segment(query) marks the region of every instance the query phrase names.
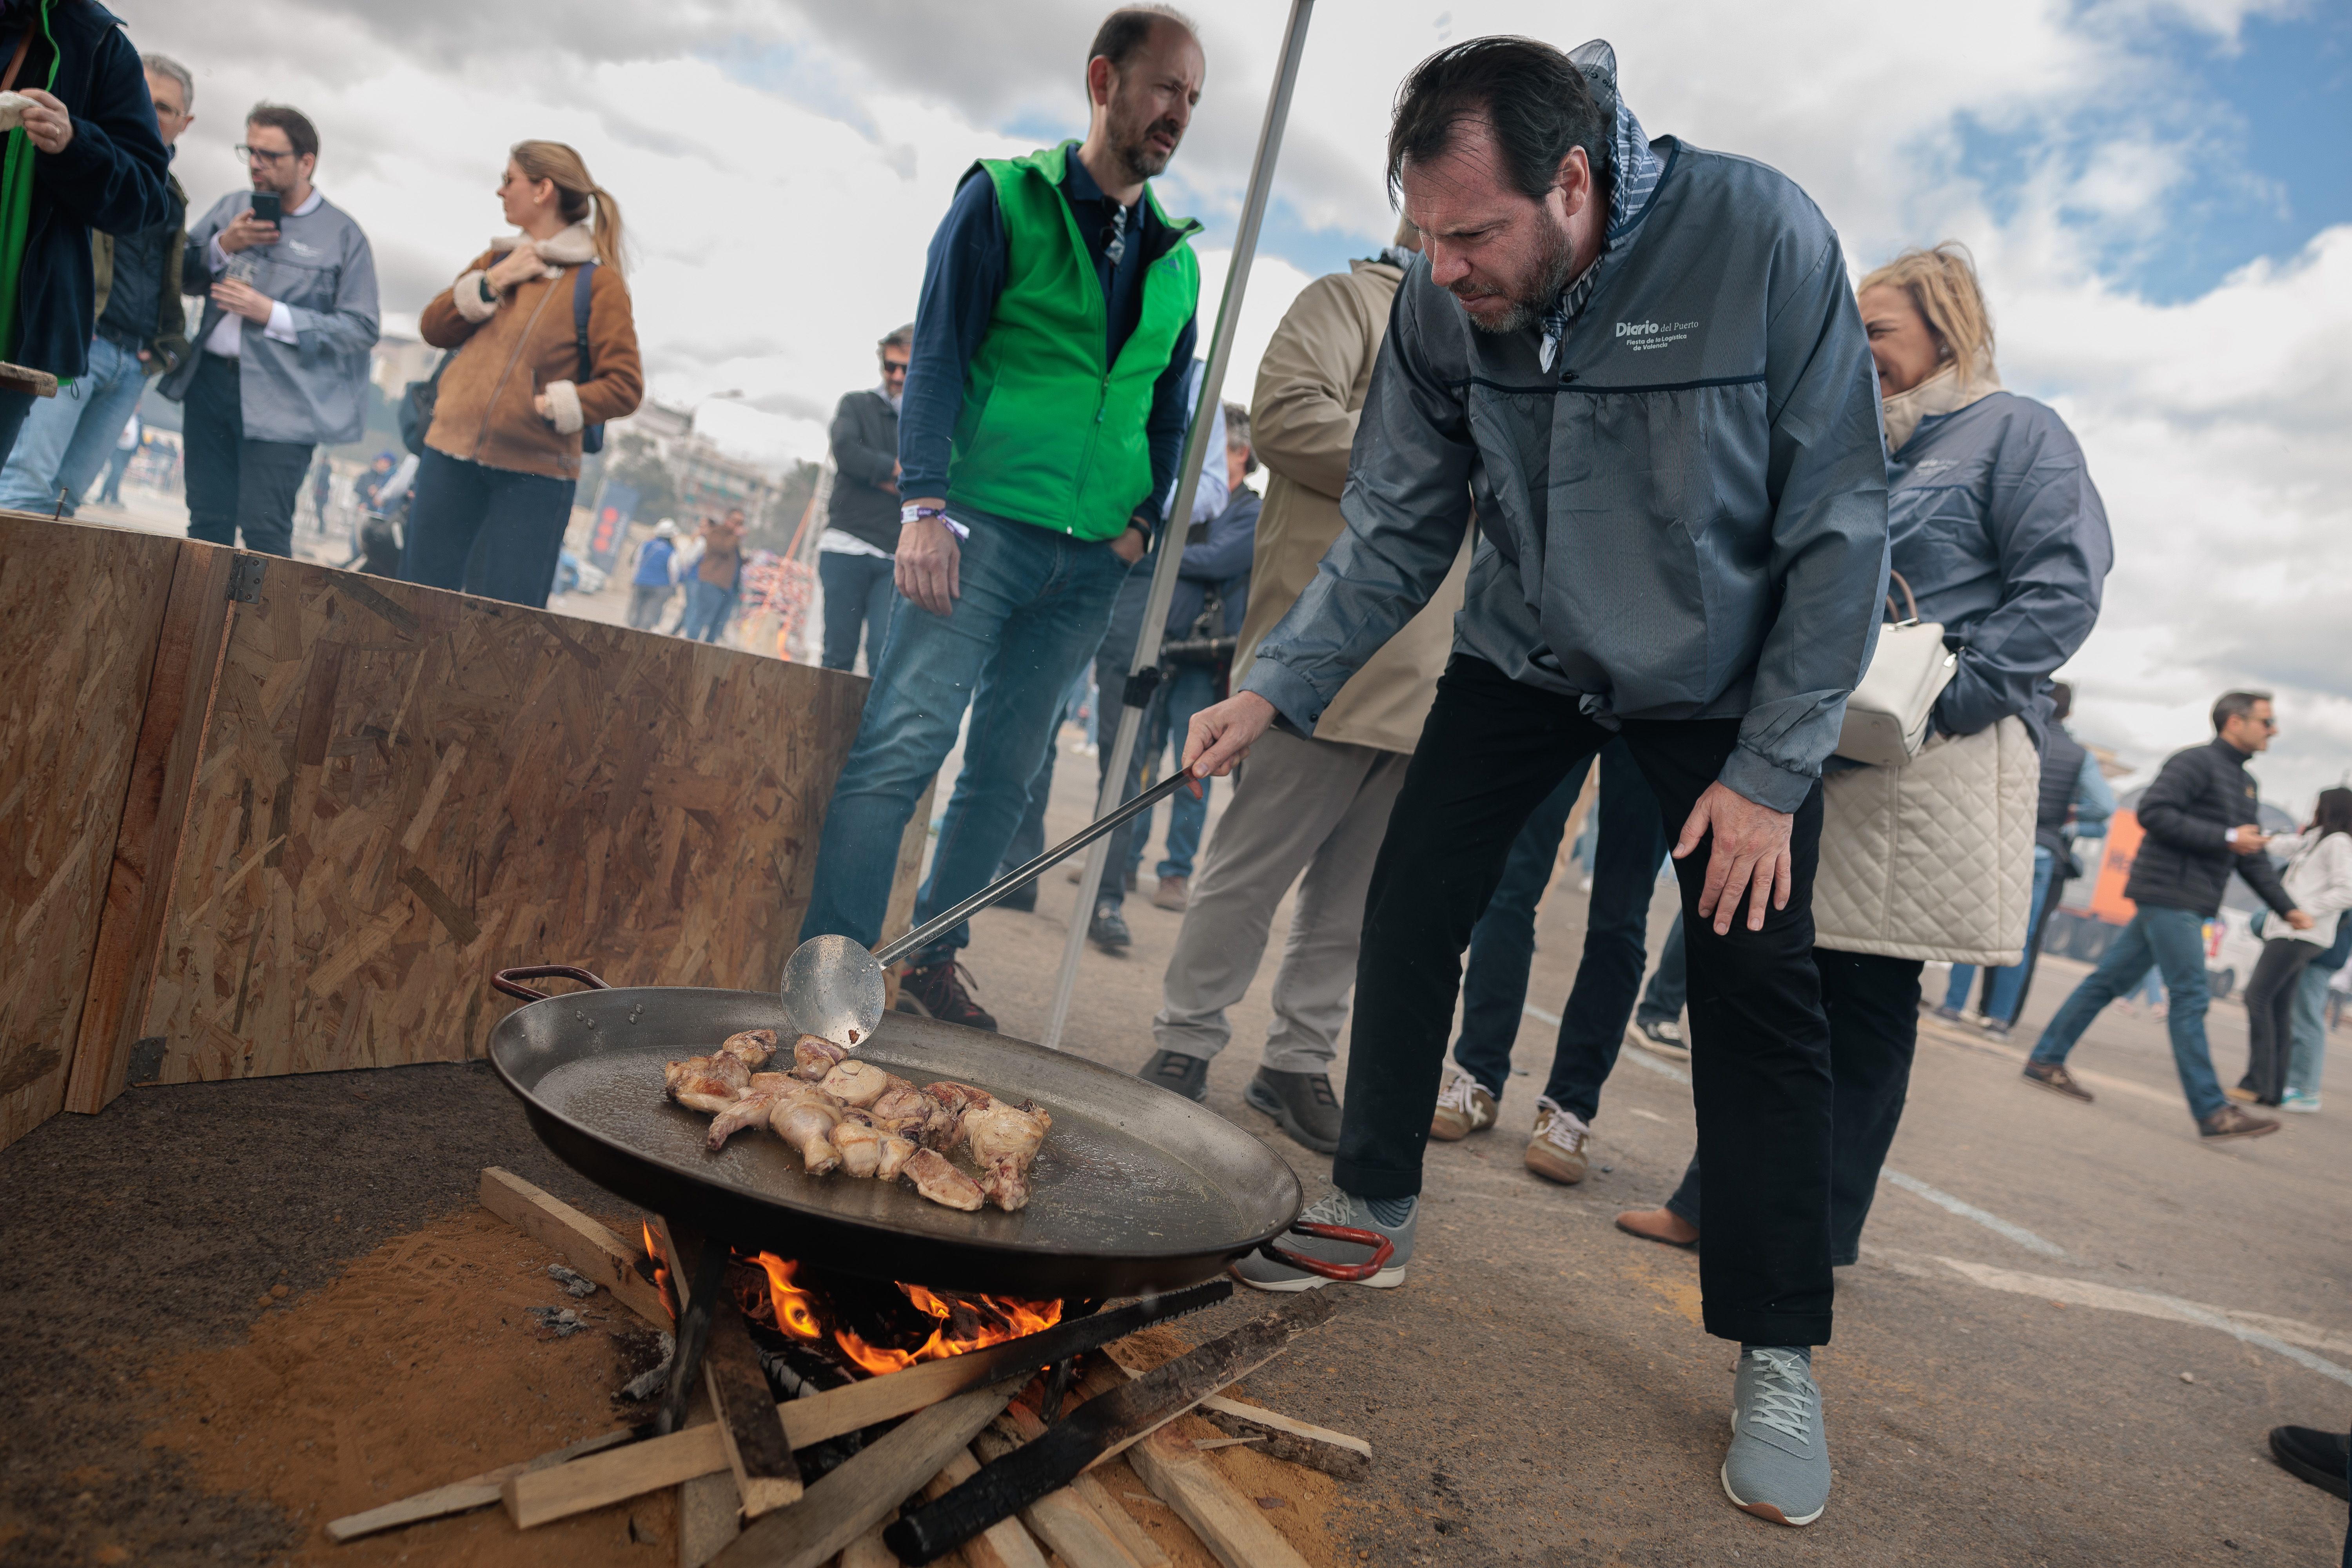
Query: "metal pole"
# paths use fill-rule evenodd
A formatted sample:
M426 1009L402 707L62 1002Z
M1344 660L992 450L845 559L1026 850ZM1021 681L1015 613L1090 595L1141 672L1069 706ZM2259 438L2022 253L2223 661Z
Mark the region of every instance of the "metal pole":
M1144 704L1159 677L1156 664L1213 420L1202 416L1218 405L1301 58L1313 0L1292 0L1276 79L1269 97L1233 255L1184 450L1174 503L1164 521L1142 626L1096 814L1103 816L1119 805L1132 759ZM1087 854L1043 1043L1058 1050L1108 848L1108 837L1097 840Z

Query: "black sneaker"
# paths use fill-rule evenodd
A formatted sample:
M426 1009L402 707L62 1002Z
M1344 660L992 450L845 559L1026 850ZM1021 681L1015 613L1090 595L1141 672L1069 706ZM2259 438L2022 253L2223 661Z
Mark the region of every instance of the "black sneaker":
M2352 1441L2346 1434L2289 1426L2271 1429L2268 1441L2274 1459L2292 1474L2342 1499L2352 1495L2352 1485L2347 1485L2347 1447Z
M1208 1059L1160 1049L1135 1076L1197 1101L1204 1100Z
M1114 954L1123 952L1131 943L1131 934L1118 905L1105 902L1097 905L1088 927L1088 939L1104 951Z
M1261 1067L1244 1092L1245 1100L1254 1108L1275 1118L1287 1134L1306 1147L1323 1154L1336 1152L1341 1123L1341 1109L1327 1074L1276 1071Z
M997 1021L973 1000L965 985L971 973L959 963L951 960L919 968L910 969L900 981L899 1008L938 1020L991 1032L997 1031Z

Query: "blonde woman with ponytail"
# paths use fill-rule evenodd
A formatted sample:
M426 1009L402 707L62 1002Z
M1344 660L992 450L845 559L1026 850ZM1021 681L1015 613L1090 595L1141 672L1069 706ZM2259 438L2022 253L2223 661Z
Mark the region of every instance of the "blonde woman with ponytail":
M583 431L634 412L643 394L643 376L624 270L624 229L618 204L592 178L577 152L563 143L533 140L513 146L497 195L516 234L496 241L425 308L420 329L426 342L447 351L420 460L404 556L404 579L444 588L461 588L478 540L483 542L481 579L474 591L508 602L542 607L553 579L580 471ZM581 307L584 304L585 351L581 346Z

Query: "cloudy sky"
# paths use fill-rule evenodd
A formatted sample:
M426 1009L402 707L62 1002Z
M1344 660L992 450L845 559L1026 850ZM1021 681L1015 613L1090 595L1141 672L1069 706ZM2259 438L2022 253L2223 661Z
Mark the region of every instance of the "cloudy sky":
M2336 0L1984 0L1965 8L1838 0L1666 5L1325 0L1314 26L1229 385L1245 399L1258 349L1301 284L1378 247L1393 223L1381 184L1381 145L1394 84L1439 43L1495 31L1615 43L1628 99L1651 131L1764 159L1799 180L1839 226L1856 273L1907 245L1957 236L1973 246L1989 286L2007 384L2057 406L2084 442L2118 544L2101 626L2074 664L2081 732L2149 758L2203 737L2205 704L2233 682L2277 687L2286 734L2261 770L2268 795L2298 812L2352 763L2352 8ZM243 180L231 153L244 106L263 96L298 103L322 127L321 185L372 234L389 326L401 326L495 231L503 148L526 135L572 142L621 203L633 237L637 322L656 394L703 408L703 429L746 455L819 457L833 399L871 377L873 340L911 314L926 240L969 162L1083 132L1082 59L1100 0L114 0L139 46L174 53L196 72L198 122L184 142L178 172L200 208ZM1284 19L1275 0L1198 0L1211 68L1202 107L1161 196L1206 222L1207 301L1220 287Z

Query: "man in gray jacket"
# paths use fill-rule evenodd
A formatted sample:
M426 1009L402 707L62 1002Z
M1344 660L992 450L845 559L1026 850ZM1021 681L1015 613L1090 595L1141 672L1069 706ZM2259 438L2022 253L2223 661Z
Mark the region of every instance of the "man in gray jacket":
M185 288L209 293L193 353L158 387L163 395L185 403L184 435L191 538L228 545L272 553L289 554L294 508L316 444L354 441L363 431L363 387L379 326L376 279L369 241L352 217L328 204L311 183L320 147L316 129L299 110L264 103L248 113L245 147L254 190L225 195L189 233L182 271ZM255 194L274 195L281 215L274 223L255 216Z
M1490 37L1451 47L1420 66L1399 96L1390 166L1426 250L1402 283L1358 434L1341 508L1348 525L1232 699L1195 719L1187 759L1202 774L1224 772L1273 722L1308 734L1344 681L1438 587L1474 512L1481 536L1449 666L1390 820L1367 901L1335 1194L1309 1215L1384 1234L1396 1250L1376 1284L1400 1283L1411 1248L1421 1165L1467 941L1521 824L1569 771L1621 733L1661 804L1684 894L1699 1141L1708 1168L1735 1173L1705 1191L1704 1315L1708 1331L1742 1343L1724 1488L1739 1507L1787 1523L1808 1523L1826 1507L1830 1470L1809 1349L1830 1339L1829 1182L1832 1089L1809 904L1822 808L1819 775L1874 639L1886 552L1885 477L1871 359L1833 230L1800 189L1761 164L1645 135L1616 95L1613 53L1597 42L1570 57L1530 40ZM1261 1289L1305 1289L1318 1278L1255 1260L1238 1271Z

